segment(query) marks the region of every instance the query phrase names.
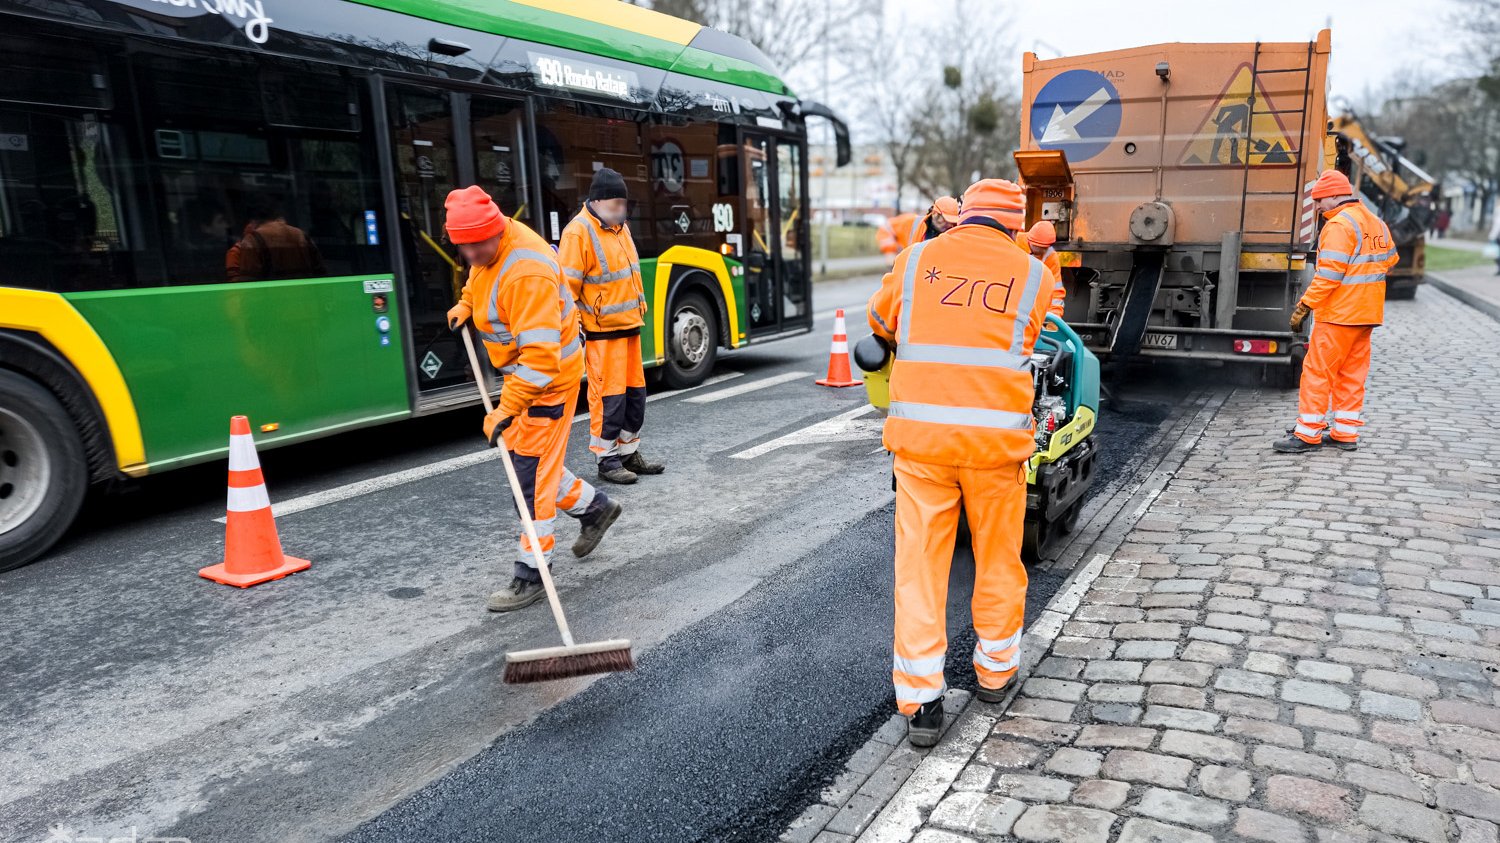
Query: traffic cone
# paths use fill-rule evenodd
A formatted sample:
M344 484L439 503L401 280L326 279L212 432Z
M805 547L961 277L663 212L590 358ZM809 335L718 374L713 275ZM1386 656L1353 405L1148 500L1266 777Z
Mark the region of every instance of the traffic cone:
M853 379L851 368L846 331L844 309L837 309L828 372L826 378L815 381L819 385L834 387L849 387L862 385L862 381Z
M201 576L223 584L245 588L310 568L310 561L284 555L279 539L247 417L240 415L231 419L225 553L224 562L200 569Z

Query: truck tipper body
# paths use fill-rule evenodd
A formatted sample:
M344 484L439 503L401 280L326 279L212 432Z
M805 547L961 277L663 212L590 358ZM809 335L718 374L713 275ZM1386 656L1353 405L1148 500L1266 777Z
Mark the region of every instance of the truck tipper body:
M1065 318L1101 358L1118 360L1135 355L1276 364L1272 374L1295 382L1306 337L1289 331L1288 318L1315 265L1317 219L1307 190L1331 158L1325 89L1331 37L1326 29L1312 42L1158 45L1047 60L1025 53L1021 145L1015 156L1028 191L1028 223L1047 217L1057 226L1067 296Z

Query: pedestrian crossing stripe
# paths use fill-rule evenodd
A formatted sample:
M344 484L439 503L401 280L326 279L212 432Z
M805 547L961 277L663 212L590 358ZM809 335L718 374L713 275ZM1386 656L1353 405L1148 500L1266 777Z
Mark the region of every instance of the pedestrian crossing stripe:
M1248 143L1249 166L1292 165L1293 140L1276 114L1266 113L1274 108L1261 80L1256 79L1249 63L1242 63L1233 73L1228 83L1209 109L1181 155L1179 163L1184 166L1244 166L1246 151L1246 121L1251 121ZM1252 84L1255 90L1255 102L1249 101Z

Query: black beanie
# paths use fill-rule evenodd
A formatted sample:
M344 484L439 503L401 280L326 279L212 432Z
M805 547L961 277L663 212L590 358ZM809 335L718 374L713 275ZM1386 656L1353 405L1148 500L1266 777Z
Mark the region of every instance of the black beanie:
M588 194L588 200L621 199L628 198L625 182L621 174L615 170L605 167L595 172Z

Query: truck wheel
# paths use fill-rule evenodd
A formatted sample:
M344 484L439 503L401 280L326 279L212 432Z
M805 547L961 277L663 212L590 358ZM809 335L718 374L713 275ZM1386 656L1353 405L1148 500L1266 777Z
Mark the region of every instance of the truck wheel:
M1412 285L1391 288L1386 297L1389 300L1414 300L1417 293L1417 284L1410 284Z
M77 514L88 486L87 461L82 443L73 422L59 401L48 390L13 372L0 370L0 572L17 568L37 558L62 536Z
M701 293L694 291L678 295L672 306L667 326L667 353L662 377L667 387L681 389L699 385L709 376L716 360L718 345L717 313L711 302Z
M1300 378L1303 367L1303 360L1302 356L1296 356L1292 364L1283 366L1279 365L1268 367L1268 380L1273 388L1285 390L1297 389L1300 384Z

